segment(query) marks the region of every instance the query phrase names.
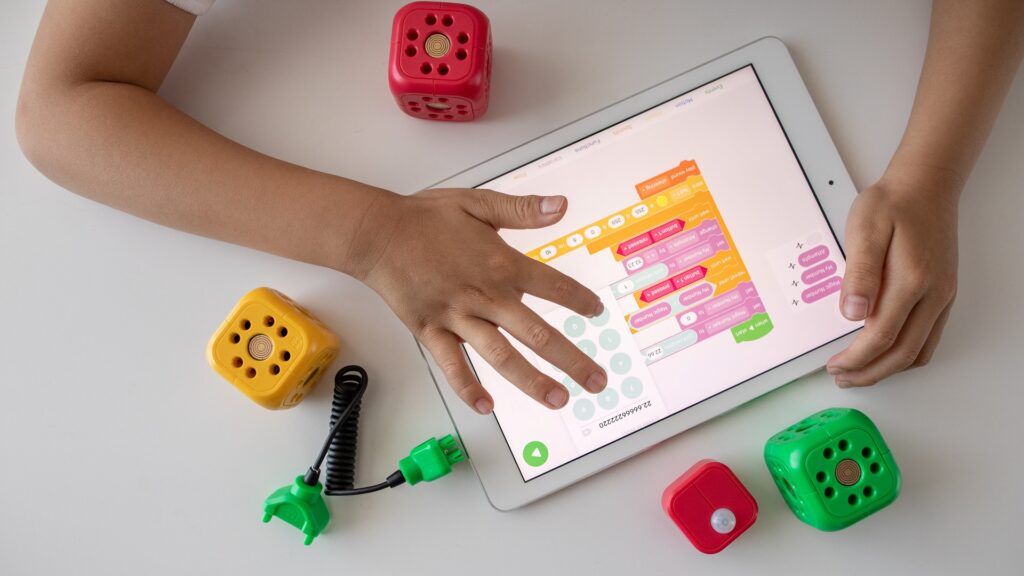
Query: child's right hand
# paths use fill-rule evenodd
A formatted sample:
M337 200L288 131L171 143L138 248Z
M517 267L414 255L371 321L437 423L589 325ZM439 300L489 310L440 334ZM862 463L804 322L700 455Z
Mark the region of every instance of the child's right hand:
M470 345L504 377L534 399L552 409L562 408L570 398L566 388L534 367L510 343L499 327L594 394L606 386L607 375L596 363L521 301L525 292L566 307L589 318L603 312L603 305L593 292L553 268L529 258L507 245L496 232L501 228L540 228L561 220L568 203L563 196L513 196L481 189L434 189L408 197L382 192L369 211L361 230L360 262L346 267L381 296L432 355L452 387L467 404L483 415L492 411L494 401L473 374L459 345L464 341Z

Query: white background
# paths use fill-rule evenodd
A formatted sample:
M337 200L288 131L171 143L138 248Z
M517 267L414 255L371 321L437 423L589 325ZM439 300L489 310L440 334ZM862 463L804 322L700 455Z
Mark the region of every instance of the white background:
M35 172L18 151L12 126L16 92L43 2L8 2L0 26L0 292L0 571L4 574L98 574L471 573L790 574L805 568L837 573L1011 573L1017 565L1021 495L1019 335L1024 181L1018 163L1024 142L1024 76L1020 74L962 201L960 297L938 355L930 366L866 390L839 391L824 374L813 375L523 510L502 514L491 509L468 466L442 481L351 500L332 500L333 525L308 549L290 526L259 524L262 498L307 467L326 429L331 386L327 384L294 410L271 414L250 403L208 369L203 354L207 339L238 297L256 285L273 285L305 304L343 337L342 362L361 362L373 377L363 412L358 478L375 483L417 441L452 429L409 335L371 291L335 273L161 228L64 192ZM495 27L493 105L483 121L466 126L426 123L400 114L385 83L390 22L399 2L284 2L222 0L201 18L162 91L167 98L218 131L266 153L403 192L414 191L572 119L763 35L774 34L786 41L857 185L866 186L882 173L907 118L927 35L928 2L480 2ZM822 533L802 524L785 508L760 459L766 437L812 411L832 404L861 408L878 423L904 473L904 492L889 509L840 533ZM727 462L760 503L760 517L751 530L716 558L697 554L660 510L659 492L690 465L705 456Z

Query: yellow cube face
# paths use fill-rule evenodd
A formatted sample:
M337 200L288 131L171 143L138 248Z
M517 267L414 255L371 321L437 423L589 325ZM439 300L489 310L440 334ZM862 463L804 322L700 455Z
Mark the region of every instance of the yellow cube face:
M207 350L207 356L211 367L254 401L268 409L283 409L296 405L313 387L337 355L339 348L338 338L327 327L284 294L270 288L258 288L244 295L210 340Z

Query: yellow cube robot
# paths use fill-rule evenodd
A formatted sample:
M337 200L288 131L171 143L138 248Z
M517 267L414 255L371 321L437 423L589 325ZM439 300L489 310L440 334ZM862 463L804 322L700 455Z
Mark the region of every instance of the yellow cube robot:
M313 387L337 355L340 341L327 327L302 307L280 292L262 286L251 291L240 300L210 340L207 350L207 358L212 368L255 402L268 409L283 409L297 405Z

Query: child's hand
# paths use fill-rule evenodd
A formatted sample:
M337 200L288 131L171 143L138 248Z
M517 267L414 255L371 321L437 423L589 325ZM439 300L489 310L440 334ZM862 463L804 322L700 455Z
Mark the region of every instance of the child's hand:
M893 373L927 364L939 341L956 293L957 279L957 203L962 185L957 177L934 168L891 166L879 182L860 193L853 205L846 227L847 266L840 300L841 312L850 320L866 319L864 329L847 349L829 360L828 369L840 387L872 385Z
M604 310L598 297L579 283L548 266L525 256L507 245L496 232L500 228L540 228L561 220L568 203L563 196L511 196L487 190L463 189L427 190L410 197L382 193L363 228L363 233L371 235L373 244L365 249L370 261L359 263L357 276L379 293L431 354L458 395L479 413L490 413L494 401L478 382L465 359L459 344L467 342L499 373L537 401L555 410L567 404L569 395L565 387L540 372L521 355L497 328L501 328L594 394L604 388L608 379L602 368L521 301L526 292L590 317Z

